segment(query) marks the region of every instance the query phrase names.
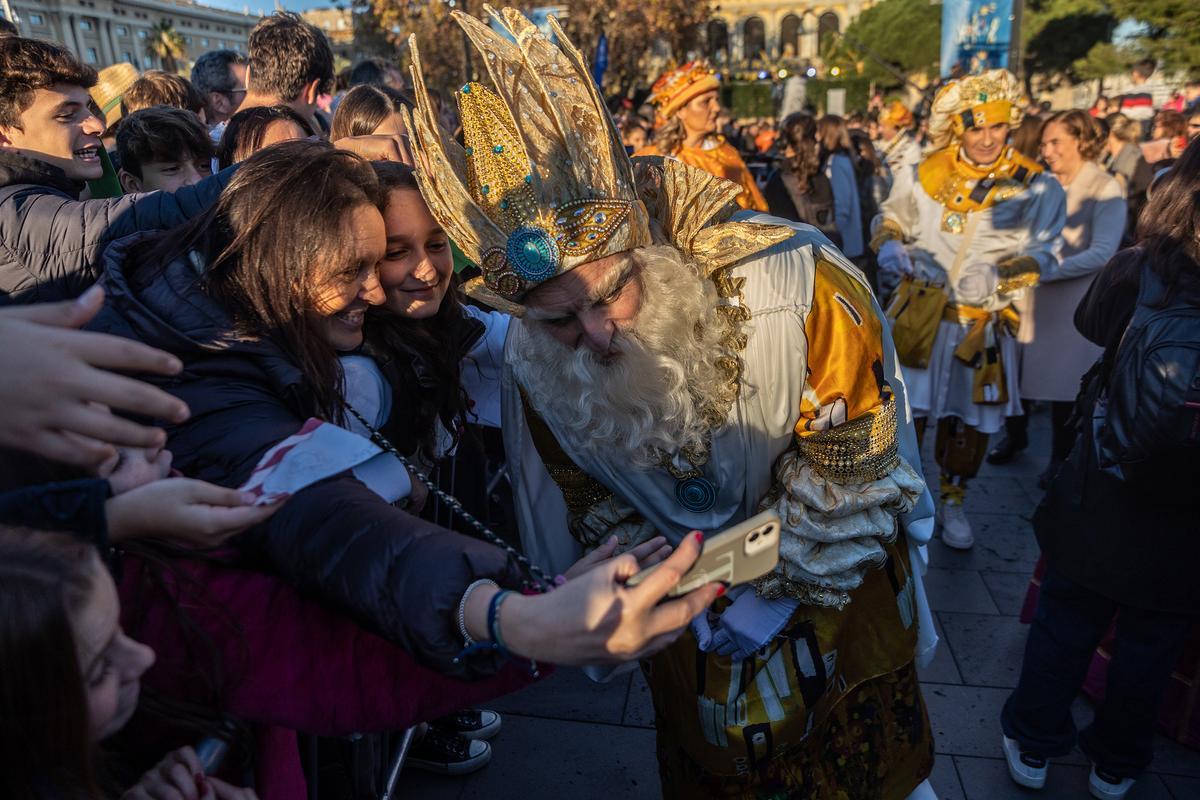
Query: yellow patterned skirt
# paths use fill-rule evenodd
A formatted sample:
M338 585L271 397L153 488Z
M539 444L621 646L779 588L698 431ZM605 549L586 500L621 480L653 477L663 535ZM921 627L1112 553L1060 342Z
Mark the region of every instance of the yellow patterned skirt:
M904 536L888 547L888 563L869 573L844 610L802 605L779 636L757 656L739 661L699 651L690 630L673 645L644 664L655 708L660 772L664 798L713 798L836 800L904 800L928 775L933 765L933 740L913 661L916 638L915 595Z

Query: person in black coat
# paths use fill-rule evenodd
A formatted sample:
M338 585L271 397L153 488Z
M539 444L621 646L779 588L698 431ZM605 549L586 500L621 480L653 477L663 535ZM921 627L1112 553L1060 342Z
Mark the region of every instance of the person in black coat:
M1021 785L1039 789L1046 779L1047 759L1067 754L1077 739L1070 707L1083 682L1095 650L1115 619L1115 639L1104 698L1091 725L1079 735L1079 745L1094 764L1089 784L1095 797L1122 798L1152 759L1154 724L1171 672L1200 613L1200 547L1193 496L1197 449L1183 438L1159 444L1132 468L1103 466L1100 450L1109 448L1105 426L1132 413L1125 398L1137 395L1137 423L1148 428L1160 427L1152 412L1173 420L1190 409L1171 405L1173 395L1143 381L1133 392L1115 391L1113 367L1121 348L1139 345L1122 341L1136 308L1200 308L1200 230L1196 226L1194 199L1200 190L1200 143L1193 143L1141 217L1139 247L1119 252L1099 274L1074 315L1077 329L1106 352L1087 377L1077 405L1083 428L1071 454L1034 515L1034 527L1046 561L1038 606L1029 633L1019 683L1003 709L1004 746L1011 776ZM1188 318L1196 332L1192 345L1200 344L1200 312ZM1176 362L1176 371L1198 386L1200 375L1187 378L1190 365ZM1139 288L1144 281L1153 296L1139 301ZM1187 427L1200 425L1200 408ZM1163 386L1176 378L1162 373Z
M227 486L242 485L266 451L299 430L309 417L341 424L345 419L338 354L361 347L366 308L383 302L376 268L384 253L383 195L367 162L320 142L294 141L267 148L246 161L213 211L182 229L157 237L133 237L110 247L102 282L110 300L91 327L171 351L185 363L180 375L156 382L189 405L191 419L166 427L175 464L186 475ZM698 553L698 542L691 540L664 563L664 578L627 590L617 582L638 569L631 556L574 570L552 596L499 595L500 587L521 587L524 577L517 561L498 548L434 526L392 507L347 471L297 492L269 521L231 540L245 555L404 647L422 662L444 673L471 677L493 670L492 649L464 654L464 631L473 641L490 641L489 606L503 622L503 642L513 654L563 663L627 660L662 646L718 594L716 584L655 608L656 602Z
M14 36L0 38L0 303L48 301L76 297L95 281L102 252L111 241L138 231L170 228L193 218L214 203L234 170L227 170L173 194L160 192L107 199L79 200L86 181L99 179L103 173L100 135L105 128L87 92L98 80L95 72L58 44Z

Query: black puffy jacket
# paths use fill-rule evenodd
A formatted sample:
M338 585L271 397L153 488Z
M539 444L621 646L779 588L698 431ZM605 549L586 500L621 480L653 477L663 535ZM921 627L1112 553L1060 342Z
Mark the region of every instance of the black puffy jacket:
M233 167L174 193L158 192L129 195L113 199L77 200L84 185L70 180L60 168L10 152L0 152L0 302L42 302L78 296L97 279L103 249L112 241L137 232L172 228L203 212L215 202L237 167Z
M396 642L426 664L446 674L480 674L495 669L491 659L478 657L469 664L454 665L451 660L464 646L457 627L457 606L466 587L477 578L490 578L509 588L521 585L517 565L499 548L440 528L390 506L351 475L345 472L294 494L270 520L232 540L248 557L353 617L363 625ZM228 316L198 285L204 262L198 252L172 262L147 283L131 277L132 253L145 237L139 235L110 245L101 282L107 293L106 305L89 328L145 342L176 354L185 363L182 374L157 383L187 403L193 416L184 424L166 428L174 465L186 475L226 486L241 486L266 450L299 430L305 420L307 389L301 372L274 342L234 340Z

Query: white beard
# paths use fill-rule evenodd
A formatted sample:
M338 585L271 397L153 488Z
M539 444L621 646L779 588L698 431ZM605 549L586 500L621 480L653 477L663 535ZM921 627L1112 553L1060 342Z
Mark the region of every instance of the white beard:
M664 454L706 446L715 415L723 419L737 392L737 385L726 380L716 361L736 354L721 343L731 324L717 311L718 299L713 282L701 278L675 247L656 246L633 250L632 257L641 265L642 301L631 327L614 335L612 349L616 357L603 358L584 347L573 349L557 341L537 321L527 324L514 349L513 369L535 410L543 417L568 451L596 460L619 458L642 469L659 465Z

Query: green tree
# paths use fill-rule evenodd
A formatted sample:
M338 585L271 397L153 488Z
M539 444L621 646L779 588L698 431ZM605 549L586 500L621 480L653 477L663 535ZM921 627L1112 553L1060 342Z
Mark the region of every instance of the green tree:
M1022 18L1023 67L1027 88L1035 75L1052 83L1067 80L1074 82L1094 75L1079 72L1102 68L1107 51L1100 48L1089 62L1089 54L1100 45L1109 42L1117 21L1107 0L1027 0Z
M186 45L183 37L169 22L162 20L154 25L150 30L146 44L146 52L152 57L158 59L164 71L174 74L178 71L179 63L186 55Z
M1136 46L1145 53L1162 61L1167 68L1195 73L1200 71L1200 4L1192 0L1109 0L1109 4L1117 18L1138 20L1146 27L1145 33L1136 42Z
M861 13L847 28L843 37L836 37L824 56L827 64L839 66L844 70L858 72L865 78L888 86L901 83L896 74L930 73L936 70L940 56L941 6L932 4L927 0L884 0Z

